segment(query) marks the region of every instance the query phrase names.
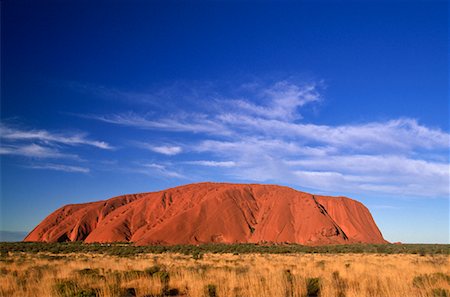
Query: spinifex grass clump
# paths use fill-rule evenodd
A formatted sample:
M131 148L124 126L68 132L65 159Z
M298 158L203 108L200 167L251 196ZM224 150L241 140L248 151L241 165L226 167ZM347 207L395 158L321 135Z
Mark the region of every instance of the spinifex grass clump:
M325 264L326 264L324 260L320 260L322 261L318 261L316 265L317 267L323 270L324 268L325 270Z
M306 281L306 291L307 289L306 297L315 297L319 296L321 289L321 283L320 278L307 278Z
M339 271L334 271L332 274L332 283L334 287L336 290L336 297L344 297L347 295L345 295L347 287L347 283L346 282L340 275Z
M425 274L419 275L414 277L413 282L413 286L418 287L423 287L427 285L433 285L440 281L442 281L446 282L450 285L450 275L447 275L441 272L436 272L438 273L429 274Z
M285 297L293 297L293 291L294 293L293 286L294 286L293 281L294 281L292 273L291 273L290 269L288 269L283 272L286 283L286 288Z
M76 281L68 279L64 280L59 280L54 286L54 291L56 296L61 297L96 297L99 295L97 291L93 288L85 288L78 285Z
M217 289L216 285L212 284L208 284L205 288L205 295L208 297L217 297Z
M154 272L153 277L159 278L161 282L161 295L166 296L167 294L168 296L170 291L169 288L170 274L166 271L159 271L155 273Z
M155 265L144 269L144 271L147 275L152 276L156 273L160 271L161 271L161 267L157 265Z
M435 297L450 297L450 291L448 290L447 290L440 288L434 288L436 289L432 289L432 296Z
M105 278L101 273L99 269L84 268L84 269L77 270L73 271L74 276L78 276L91 279L92 280L100 280Z

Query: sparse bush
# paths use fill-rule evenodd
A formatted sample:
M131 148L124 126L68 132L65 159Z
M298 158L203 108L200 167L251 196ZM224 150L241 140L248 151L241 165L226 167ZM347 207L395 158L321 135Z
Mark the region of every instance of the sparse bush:
M222 244L218 243L210 244L205 244L197 246L193 245L185 245L163 246L156 245L150 246L134 246L129 243L113 243L103 244L97 243L87 244L79 242L48 243L38 242L15 242L11 243L3 242L0 245L1 262L10 259L5 259L9 252L50 253L53 255L41 255L51 260L66 260L64 256L57 256L57 254L78 253L93 253L113 255L124 257L133 257L138 254L147 253L151 253L158 254L168 252L180 253L190 255L205 253L270 253L274 254L293 253L380 253L389 254L393 253L418 254L441 254L450 255L450 246L443 244L404 244L400 245L392 244L353 244L349 245L305 246L297 244L231 244Z
M198 260L203 258L203 253L201 253L197 251L196 251L192 254L192 258L195 260Z
M22 277L16 277L16 282L17 286L23 289L27 288L26 287L27 281L28 283L28 278Z
M239 266L235 268L235 269L236 274L243 274L248 272L249 271L249 267L247 266Z
M74 274L83 277L87 277L93 279L104 279L104 276L101 274L99 269L84 268L84 269L77 270L73 271Z
M179 290L175 288L171 288L171 290L170 288L167 294L167 296L178 296L180 294Z
M138 278L147 276L147 275L144 271L138 270L127 270L129 271L118 272L118 276L119 274L121 278L130 280L132 279L136 279Z
M53 268L48 265L43 265L41 266L32 266L25 270L25 276L28 278L38 278L38 279L42 278L43 275L45 271L53 271Z
M137 296L136 289L134 288L126 288L121 291L123 291L120 296L121 297L133 297Z
M315 297L319 296L321 283L320 280L320 278L307 278L306 281L307 297Z
M450 284L450 275L447 275L441 272L436 272L438 273L429 274L425 274L419 275L414 277L412 282L414 287L424 287L428 284L433 285L440 280L443 280Z
M217 297L217 289L216 285L212 284L208 284L205 288L205 295L208 297Z
M322 271L325 267L325 261L323 260L319 261L316 263L316 265L317 267L322 269Z
M78 287L77 283L75 281L71 280L59 280L59 281L55 283L54 287L55 293L59 296L63 297L70 296L73 292L77 291Z
M293 295L293 276L290 270L288 269L284 271L284 275L286 282L286 289L285 296L288 297L292 297Z
M436 288L432 290L432 296L435 297L448 297L450 296L450 292L449 291L442 288Z
M336 293L336 297L345 297L345 293L347 289L347 285L346 281L342 278L340 276L339 271L335 271L332 273L332 277L333 285L336 289L337 295Z
M144 270L145 273L150 276L154 276L153 275L161 270L161 267L157 265L155 265L150 267L149 267L145 269Z
M153 277L159 278L161 282L161 295L165 296L168 295L169 295L169 286L170 276L168 272L166 271L158 271L153 274Z
M10 270L4 267L1 267L0 270L0 275L3 276L3 275L7 275L9 271Z
M78 285L74 280L59 280L54 286L54 290L56 294L56 296L61 297L98 297L98 294L96 290L92 288L83 288Z

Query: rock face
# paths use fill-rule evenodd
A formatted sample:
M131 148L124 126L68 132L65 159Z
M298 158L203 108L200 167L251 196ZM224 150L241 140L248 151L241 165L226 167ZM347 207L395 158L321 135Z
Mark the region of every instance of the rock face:
M158 192L119 196L103 201L81 204L67 205L52 213L23 240L32 241L59 242L63 241L106 242L132 242L138 245L161 244L169 245L178 244L227 243L295 243L312 245L356 243L386 243L367 208L359 202L348 198L320 196L297 191L287 187L272 185L209 183L201 183L182 186Z

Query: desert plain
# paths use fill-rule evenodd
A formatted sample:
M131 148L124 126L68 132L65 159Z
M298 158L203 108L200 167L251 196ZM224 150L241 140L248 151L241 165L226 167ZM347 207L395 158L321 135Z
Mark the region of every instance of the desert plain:
M45 296L66 297L119 297L182 296L203 297L230 296L304 297L308 296L337 297L385 296L390 297L412 296L423 297L438 297L449 296L450 284L449 245L342 245L309 247L298 245L225 245L215 244L199 246L158 246L138 247L127 244L40 243L1 243L0 274L0 296L37 297Z

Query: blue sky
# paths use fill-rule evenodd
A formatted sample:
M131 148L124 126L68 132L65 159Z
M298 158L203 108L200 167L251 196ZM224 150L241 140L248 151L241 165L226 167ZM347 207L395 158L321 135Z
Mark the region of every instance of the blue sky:
M1 230L29 231L49 213L62 205L104 199L120 194L152 191L194 182L209 181L275 183L314 193L349 196L362 201L370 210L385 237L391 241L449 243L449 138L448 67L448 5L445 1L301 2L211 1L205 2L173 1L7 1L2 2L1 175Z

